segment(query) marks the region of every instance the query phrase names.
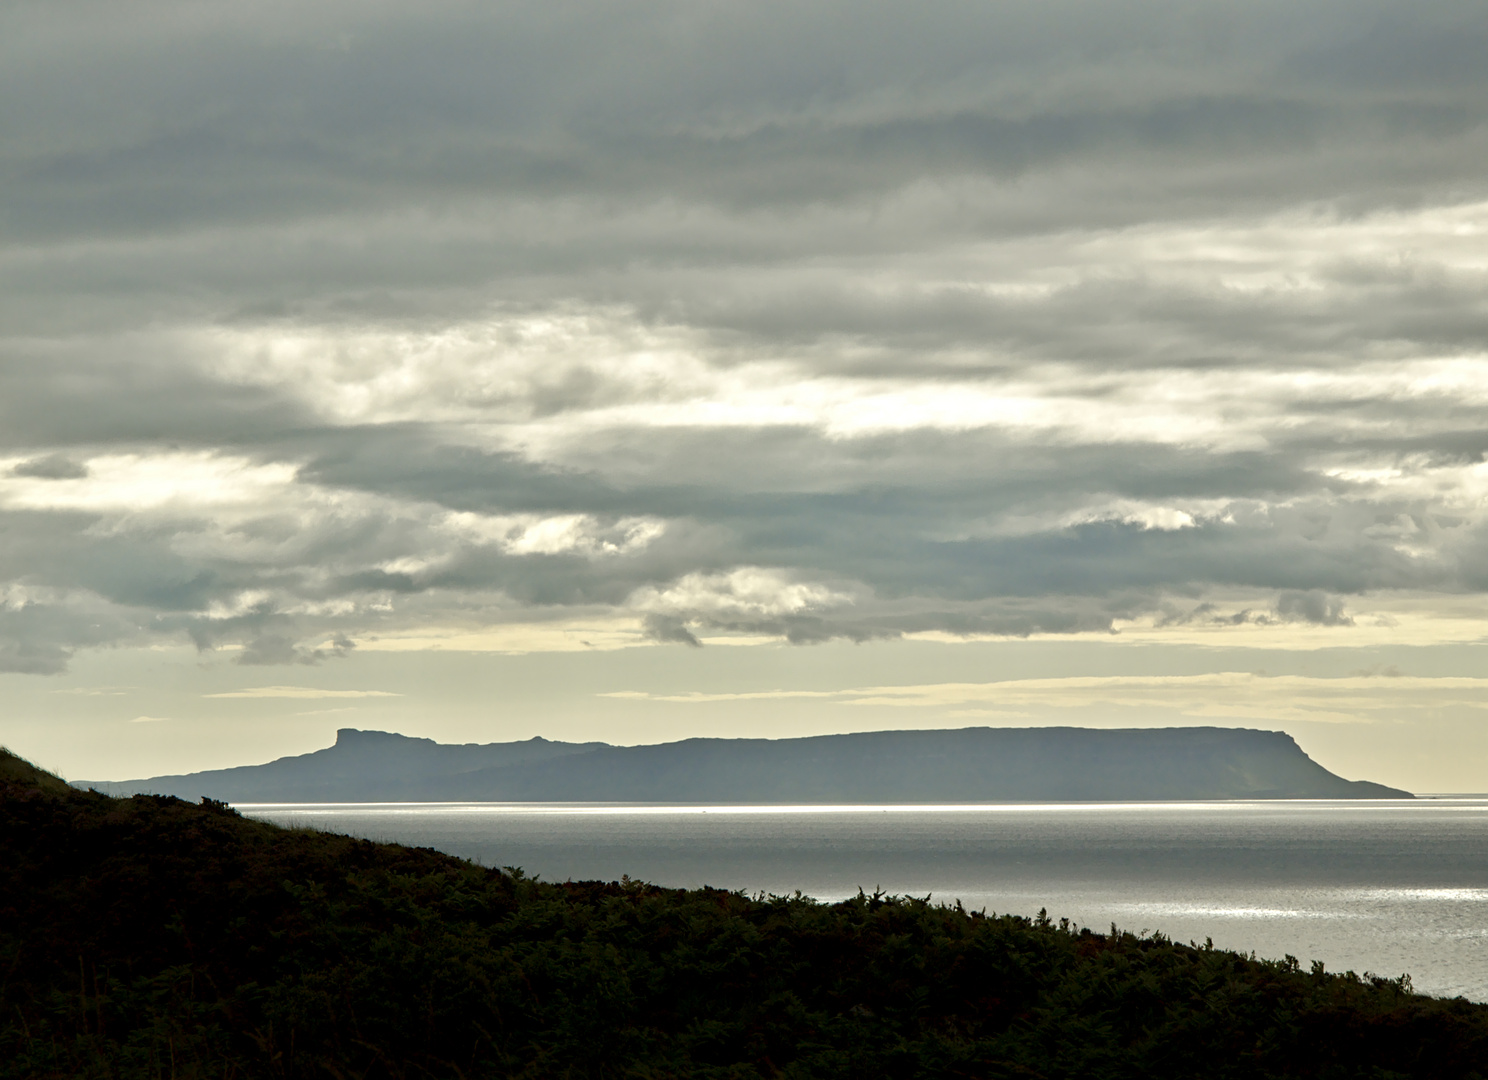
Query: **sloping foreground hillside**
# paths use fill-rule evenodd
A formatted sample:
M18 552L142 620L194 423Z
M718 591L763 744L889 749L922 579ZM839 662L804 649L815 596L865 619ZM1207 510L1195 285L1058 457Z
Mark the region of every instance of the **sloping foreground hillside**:
M116 798L66 789L7 756L0 782L0 1077L998 1077L1474 1077L1488 1064L1488 1006L1414 996L1403 981L1340 976L1124 934L1098 935L1042 920L984 916L913 900L863 896L837 905L708 890L674 891L630 882L543 884L434 853L246 821L222 804L191 805L169 797Z

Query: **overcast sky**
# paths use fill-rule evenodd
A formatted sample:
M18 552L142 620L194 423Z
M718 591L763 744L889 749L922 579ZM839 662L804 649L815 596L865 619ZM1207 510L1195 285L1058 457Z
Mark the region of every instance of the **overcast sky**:
M1488 790L1488 88L1488 19L1480 0L899 2L160 2L52 0L0 5L0 742L77 776L120 777L241 763L325 746L337 726L377 726L448 739L600 738L612 741L982 723L1215 723L1286 729L1336 771L1421 789Z

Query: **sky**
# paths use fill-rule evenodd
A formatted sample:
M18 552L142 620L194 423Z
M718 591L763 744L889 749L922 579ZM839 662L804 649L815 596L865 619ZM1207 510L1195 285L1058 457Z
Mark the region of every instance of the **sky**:
M351 2L15 0L0 6L0 743L72 778L118 779L262 761L327 746L344 726L479 743L540 736L625 743L914 727L1216 724L1284 730L1333 771L1423 791L1488 791L1488 18L1479 0L1095 0Z

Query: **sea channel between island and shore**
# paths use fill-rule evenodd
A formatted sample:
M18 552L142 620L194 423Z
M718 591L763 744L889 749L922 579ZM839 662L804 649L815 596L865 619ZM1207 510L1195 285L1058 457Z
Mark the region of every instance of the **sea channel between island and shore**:
M800 891L824 902L875 889L1000 913L1062 917L1099 931L1111 926L1278 958L1389 977L1409 974L1417 991L1488 1002L1488 796L1441 795L1407 800L1288 800L1120 803L829 806L732 806L570 803L363 803L239 804L241 812L259 819L438 849L496 867L516 867L548 881L633 878L671 887L707 886L783 895Z

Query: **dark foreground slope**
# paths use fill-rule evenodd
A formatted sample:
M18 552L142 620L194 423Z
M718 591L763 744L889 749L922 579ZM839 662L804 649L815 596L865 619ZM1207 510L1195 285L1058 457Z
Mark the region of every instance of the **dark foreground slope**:
M258 766L92 786L110 794L163 793L195 800L204 795L233 802L421 800L862 803L1013 801L1191 800L1250 798L1409 798L1409 793L1369 782L1344 780L1311 760L1285 732L1209 727L1156 729L984 728L876 732L787 739L699 739L637 747L545 742L452 746L386 733L342 729L333 748Z
M677 1077L1293 1078L1480 1077L1488 1060L1488 1006L1412 995L1406 981L1331 975L1207 948L933 906L921 900L865 897L836 905L708 890L665 890L633 882L543 884L439 854L243 820L223 804L190 805L170 797L117 798L65 789L3 757L0 761L0 904L0 1078Z

